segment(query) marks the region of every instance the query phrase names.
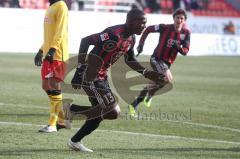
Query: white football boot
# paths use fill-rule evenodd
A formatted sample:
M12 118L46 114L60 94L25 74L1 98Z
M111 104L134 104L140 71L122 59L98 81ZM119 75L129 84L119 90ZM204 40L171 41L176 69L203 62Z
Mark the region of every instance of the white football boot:
M53 126L47 125L42 128L38 130L40 131L38 132L48 133L57 132L57 130L56 126Z
M69 139L68 144L69 148L70 148L76 151L87 152L92 152L94 151L84 146L82 143L78 142L76 143L71 141L71 139Z

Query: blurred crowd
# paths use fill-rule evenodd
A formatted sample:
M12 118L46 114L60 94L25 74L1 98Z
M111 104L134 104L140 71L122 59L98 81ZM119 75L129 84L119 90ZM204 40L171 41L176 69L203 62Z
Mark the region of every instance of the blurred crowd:
M231 20L227 23L229 24L225 24L223 30L224 34L231 34L229 35L233 34L232 35L236 33L236 28L233 22Z
M19 0L1 0L0 3L0 7L13 8L20 8Z
M125 5L126 7L126 3L130 8L137 8L142 10L147 13L171 13L172 12L178 8L182 8L188 11L206 11L210 8L209 4L213 1L205 0L130 0L97 0L95 4L101 5L108 6L117 5ZM19 8L40 9L44 9L48 8L49 4L49 0L0 0L0 9L1 7L12 8ZM65 0L70 10L86 10L85 6L87 2L87 0ZM236 32L236 27L232 21L229 21L229 23L224 25L223 32L226 34L235 34ZM166 12L166 8L170 9ZM112 10L107 10L110 11L114 11ZM131 6L128 5L130 4Z
M195 10L207 10L208 8L208 6L209 0L135 0L135 3L131 6L134 8L138 8L143 10L148 13L157 13L161 12L161 9L165 7L172 7L172 9L173 11L179 8L182 8L188 11ZM170 3L172 4L169 4Z
M49 0L1 0L0 3L0 7L13 8L24 8L39 9L43 9L47 8L49 4L48 1Z
M47 0L1 0L0 3L0 7L9 8L20 8L37 9L44 9L48 8L49 4L49 1ZM80 4L82 3L83 5L83 0L65 0L70 10L73 4L74 6L74 3L79 3L79 6L81 6Z
M0 3L0 7L17 8L23 8L42 9L46 9L48 6L48 0L1 0ZM161 12L161 8L166 6L162 6L165 0L135 0L131 7L134 8L138 8L143 10L147 13L159 13ZM208 4L208 0L169 0L167 1L172 1L172 5L173 9L174 10L181 7L181 4L184 4L184 6L187 11L199 9L207 9ZM84 10L84 1L86 0L65 0L69 8L69 9L76 10ZM110 0L104 0L110 2L112 1ZM113 1L116 3L117 0Z
M181 1L184 4L185 8L187 11L196 10L207 10L208 8L209 0L172 0L173 2L173 6L174 10L178 8L180 8Z

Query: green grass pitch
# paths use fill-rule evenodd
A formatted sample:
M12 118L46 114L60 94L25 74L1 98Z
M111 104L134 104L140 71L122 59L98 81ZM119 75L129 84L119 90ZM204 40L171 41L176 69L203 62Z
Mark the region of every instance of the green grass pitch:
M48 134L43 134L36 132L39 128L47 123L49 113L48 98L41 89L40 69L33 65L34 54L6 54L0 53L0 158L8 159L11 158L56 158L60 159L71 158L98 159L216 159L240 159L240 57L179 57L171 68L174 78L174 86L172 90L167 93L154 97L151 108L140 107L142 118L136 119L132 119L126 116L127 110L127 103L123 100L119 101L122 112L121 117L114 121L105 121L100 125L99 129L83 140L84 144L95 151L92 153L82 153L69 150L66 144L68 140L75 132L82 125L83 121L73 121L73 129L69 130L62 130L56 133ZM72 94L64 93L64 98L73 98L76 103L88 103L87 98L76 94ZM149 60L147 56L141 56L139 60ZM123 88L126 82L120 82L119 88ZM65 81L68 82L71 77L72 71ZM130 92L124 92L126 96L131 96ZM148 118L150 114L155 114L154 118Z

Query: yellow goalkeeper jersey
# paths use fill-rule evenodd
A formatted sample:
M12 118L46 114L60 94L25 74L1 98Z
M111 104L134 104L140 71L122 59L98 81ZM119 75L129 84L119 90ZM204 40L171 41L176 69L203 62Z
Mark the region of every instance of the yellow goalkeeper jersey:
M44 23L44 40L43 44L41 48L43 51L44 57L47 53L50 48L54 48L56 49L56 53L54 55L54 60L63 61L64 61L68 60L69 56L68 49L68 9L64 1L58 1L50 6L47 10L45 14Z

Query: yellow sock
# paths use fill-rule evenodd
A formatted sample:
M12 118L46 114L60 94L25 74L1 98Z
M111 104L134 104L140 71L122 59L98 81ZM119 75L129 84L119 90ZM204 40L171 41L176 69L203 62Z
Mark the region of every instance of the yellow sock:
M51 101L50 104L51 104L50 113L50 117L48 123L48 125L52 126L56 126L57 118L58 120L58 115L56 111L56 109L55 102Z
M59 113L58 114L58 122L57 120L58 123L63 125L64 123L64 119L65 119L63 110L62 97L62 96L58 98L59 100L59 102L56 102L56 106Z
M62 108L61 105L62 107L62 94L58 95L52 95L50 100L51 100L50 102L51 106L50 113L50 117L48 123L51 126L56 126L56 124L58 120L58 115Z

